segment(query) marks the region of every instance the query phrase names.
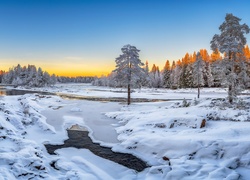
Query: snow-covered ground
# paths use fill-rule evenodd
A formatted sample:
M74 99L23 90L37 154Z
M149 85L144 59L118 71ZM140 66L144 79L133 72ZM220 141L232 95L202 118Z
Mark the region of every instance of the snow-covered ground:
M127 94L126 89L120 88L101 87L97 86L93 86L90 84L56 84L56 85L52 87L38 88L33 88L28 90L34 90L47 92L51 92L59 94L67 94L84 96L89 97L121 97L126 98ZM145 89L134 89L132 95L131 93L131 98L137 98L160 99L174 99L193 98L197 97L196 89L180 89L176 90L166 89L157 89L153 88L151 89L147 88ZM205 88L201 90L201 97L212 97L210 98L219 97L225 97L226 95L226 89L220 88ZM24 89L26 88L20 87L17 89Z
M132 98L171 99L173 101L134 103L129 106L123 104L107 102L99 102L63 99L57 96L47 95L29 94L21 96L4 96L0 98L0 164L0 179L28 179L34 177L38 179L42 178L51 179L175 179L250 179L250 112L250 99L246 96L242 96L242 100L231 106L223 100L227 95L225 89L201 89L201 99L196 100L196 89L167 90L163 89L146 89L136 90L132 94ZM139 173L111 161L99 157L85 149L65 148L56 151L57 155L48 155L43 143L59 144L68 138L65 129L75 124L87 127L90 131L93 140L110 147L115 151L132 153L146 162L151 166ZM127 97L124 89L105 88L79 84L60 84L50 88L42 88L43 91L95 97ZM200 128L203 119L207 120L204 127ZM183 101L184 98L193 100ZM52 168L54 163L57 168Z

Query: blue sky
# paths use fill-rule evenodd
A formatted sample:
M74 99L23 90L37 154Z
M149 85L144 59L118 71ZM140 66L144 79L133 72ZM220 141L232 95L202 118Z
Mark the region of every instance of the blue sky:
M15 0L0 0L0 59L2 63L2 69L7 69L19 63L23 65L34 64L52 73L71 75L82 75L105 74L111 71L115 66L115 58L119 56L121 47L126 44L134 45L141 50L140 57L142 61L148 60L150 65L154 63L158 65L162 68L166 60L177 60L183 57L186 52L192 53L202 48L210 49L210 42L214 34L219 32L218 26L224 21L226 13L232 13L236 16L242 19L241 23L247 23L250 27L250 1L248 0ZM247 34L247 40L250 41L250 36Z

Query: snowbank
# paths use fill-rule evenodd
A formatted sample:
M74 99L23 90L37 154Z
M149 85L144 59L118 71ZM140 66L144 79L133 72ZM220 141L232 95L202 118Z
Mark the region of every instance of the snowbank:
M129 106L125 106L121 111L106 113L108 117L114 118L121 122L122 126L116 128L121 143L112 148L116 151L123 151L132 153L149 162L152 166L147 175L156 174L162 179L249 179L250 165L250 143L249 139L250 125L249 101L248 97L232 106L228 104L222 99L204 98L200 100L194 100L185 103L179 102L170 104L166 102L135 104ZM203 120L205 127L201 128Z
M197 90L191 89L179 90L175 91L162 89L141 89L132 93L132 97L170 99L174 101L139 103L134 103L130 106L118 105L122 108L105 114L114 121L102 121L94 122L82 116L88 106L94 107L87 116L101 117L95 115L94 111L103 112L104 107L111 105L107 103L81 101L70 106L57 96L35 94L31 95L1 97L0 102L0 156L1 160L0 179L79 179L181 179L250 179L250 143L249 138L250 126L250 99L246 97L231 106L222 99L228 95L224 89L210 89L201 89L201 100L195 100ZM91 129L95 132L98 128L102 134L110 127L106 126L107 122L112 124L118 134L118 142L107 144L115 151L132 153L152 166L139 173L115 163L101 158L84 149L67 148L56 151L57 155L49 155L42 143L59 144L68 138L65 129L72 127L75 123L81 127L92 123ZM105 97L126 97L125 89L114 89L72 84L74 85L58 85L52 88L44 88L43 91ZM62 122L58 124L48 124L48 119L41 114L48 109L67 113L61 115ZM186 102L173 100L186 98ZM111 136L117 136L113 132Z

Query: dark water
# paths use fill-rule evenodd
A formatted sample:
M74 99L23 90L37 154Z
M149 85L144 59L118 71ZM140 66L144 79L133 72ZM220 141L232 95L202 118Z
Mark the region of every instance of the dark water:
M45 144L45 146L49 154L55 154L55 150L63 148L72 147L79 148L77 149L83 148L88 149L93 153L101 157L112 161L127 167L131 169L133 169L139 172L143 171L145 168L149 167L145 162L131 154L126 153L114 152L111 149L111 148L99 146L101 145L97 143L93 143L89 136L88 137L89 132L87 131L68 130L68 133L69 139L65 140L63 145L57 145Z
M0 88L0 96L11 96L20 95L31 94L38 93L42 95L55 95L52 93L47 92L33 91L24 90L10 89Z

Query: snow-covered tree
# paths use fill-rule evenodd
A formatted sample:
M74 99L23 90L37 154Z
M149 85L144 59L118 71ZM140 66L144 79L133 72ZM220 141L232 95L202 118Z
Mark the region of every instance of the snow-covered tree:
M210 66L211 66L211 71L214 82L213 80L213 86L216 87L225 87L225 83L224 83L226 80L225 69L224 71L225 67L223 65L223 61L221 60L216 60L218 61L214 61Z
M192 55L191 55L187 53L186 54L184 58L183 57L180 65L180 67L181 67L179 83L180 87L185 88L192 87L192 66L191 68Z
M249 28L246 24L240 24L241 19L237 17L232 14L227 14L225 18L225 21L221 24L219 28L221 32L221 34L215 34L211 42L211 49L215 51L217 49L222 53L226 54L225 55L224 62L225 60L226 69L225 67L226 72L225 73L227 77L228 93L229 102L232 103L237 94L236 86L237 76L235 69L235 67L237 63L237 55L239 54L243 54L243 49L246 43L246 39L243 35L249 33L250 29Z
M200 53L199 51L196 56L196 60L193 64L193 82L194 86L198 88L198 99L200 96L200 87L203 86L204 86L204 82L203 71L205 67L205 62L204 62Z
M211 66L209 62L205 63L206 65L205 69L206 83L205 81L206 86L211 87L214 85L214 79L212 73Z
M149 74L151 83L151 87L157 88L161 87L161 75L159 69L159 67L154 64L153 64L151 72Z
M149 70L148 61L146 61L145 66L144 68L145 72L146 73L142 74L142 79L141 77L142 81L141 79L142 86L149 87L150 87L150 77L149 73L150 75Z
M50 76L48 72L46 70L43 74L43 82L44 86L50 86Z
M33 65L28 65L28 70L27 68L28 72L28 76L27 79L28 77L27 81L30 87L35 86L35 83L37 74L37 70L35 66Z
M172 87L171 86L171 81L170 77L171 73L170 63L169 60L167 60L163 70L163 77L162 79L163 87L168 88Z
M180 62L176 64L174 60L172 64L171 70L172 74L171 72L171 83L172 87L171 88L175 89L179 88L179 84L181 72Z
M43 73L42 68L39 67L37 73L36 79L35 82L37 83L35 83L37 87L40 87L44 85L43 80Z
M49 86L55 84L56 80L57 82L57 77L54 75L50 76L49 73L45 72L43 72L41 68L38 68L38 69L33 65L24 66L22 67L18 64L17 66L10 69L8 70L10 71L6 72L3 74L2 83L7 84L11 84L15 86L19 86L36 87Z
M51 85L55 85L57 81L56 75L54 74L52 74L50 81L50 82Z
M130 102L130 90L132 81L135 81L139 79L145 72L143 68L141 67L144 65L139 58L139 50L134 46L132 46L128 44L129 45L126 45L121 48L122 54L118 57L117 57L115 61L116 63L116 68L113 72L117 73L116 74L116 79L118 79L127 85L128 91L128 98L127 102L129 106Z
M193 70L192 65L191 63L187 63L189 64L185 65L185 71L183 75L184 75L184 82L183 87L185 88L189 88L193 87L193 76L192 78Z

